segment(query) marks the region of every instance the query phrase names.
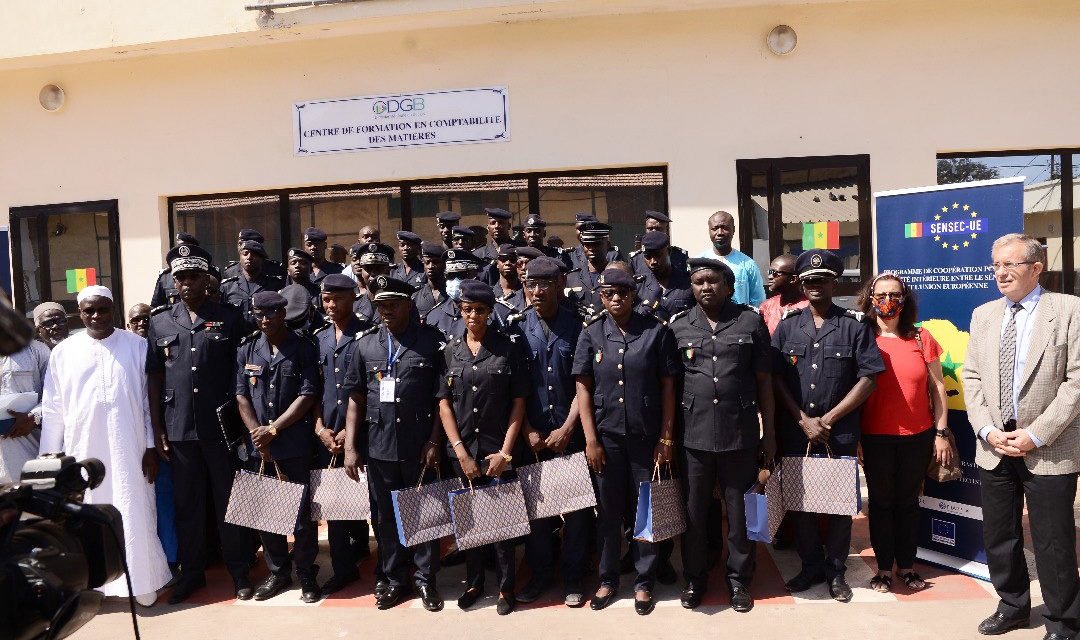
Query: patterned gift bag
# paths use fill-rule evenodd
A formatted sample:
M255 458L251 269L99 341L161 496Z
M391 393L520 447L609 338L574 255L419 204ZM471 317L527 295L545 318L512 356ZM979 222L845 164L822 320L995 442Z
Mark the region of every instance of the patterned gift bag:
M757 485L745 494L744 501L747 533L750 540L768 543L772 542L786 512L784 505L781 477L782 473L781 467L778 465L773 473L769 475L764 486Z
M527 535L530 531L529 518L520 481L502 481L494 478L491 483L482 487L475 488L470 484L469 488L452 491L449 496L451 508L453 527L458 548L463 550Z
M851 516L857 515L861 508L858 465L857 458L849 456L832 457L831 449L827 448L827 456L811 455L809 444L806 457L788 456L783 458L781 481L785 510Z
M457 478L442 480L427 484L422 484L426 466L421 473L420 481L415 488L392 491L391 495L399 540L403 546L412 546L454 534L449 499L449 492L463 487L461 480Z
M338 520L369 520L371 513L369 491L366 475L359 473L359 481L355 481L347 475L343 467L334 468L337 456L333 456L327 469L318 469L310 471L311 507L311 520L316 522Z
M517 472L522 489L529 520L534 520L562 515L571 512L596 506L596 496L584 451L567 456L562 456L522 467Z
M263 475L265 461L261 461L258 474L244 470L236 472L224 520L228 523L248 528L286 536L294 534L307 488L305 484L286 481L275 460L276 477Z
M663 480L660 476L660 464L655 467L652 481L640 483L633 539L649 542L658 542L684 533L687 526L686 521L685 506L680 485L671 475L671 468L668 464L669 479Z

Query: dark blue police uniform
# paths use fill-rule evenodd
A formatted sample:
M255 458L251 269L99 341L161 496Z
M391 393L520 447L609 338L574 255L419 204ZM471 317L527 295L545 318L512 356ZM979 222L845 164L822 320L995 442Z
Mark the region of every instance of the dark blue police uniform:
M390 272L390 276L405 282L416 287L426 284L427 279L422 262L418 259L407 263L404 261L393 266Z
M252 314L253 310L251 300L254 295L262 291L279 292L286 284L284 278L269 275L264 266L264 270L255 278L250 280L242 273L236 276L228 277L221 281L221 300L239 308L242 312L247 325L246 328L248 332L257 330L258 325Z

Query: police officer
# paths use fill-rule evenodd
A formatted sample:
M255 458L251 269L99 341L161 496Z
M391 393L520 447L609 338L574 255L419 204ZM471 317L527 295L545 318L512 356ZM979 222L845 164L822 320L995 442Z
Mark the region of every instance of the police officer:
M204 572L208 561L206 545L207 485L210 491L225 565L234 582L236 598L247 601L253 594L247 571L254 558L253 538L245 530L223 522L237 462L226 449L216 409L232 399L237 346L244 334L245 323L238 309L209 300L206 295L211 254L198 245L186 243L174 247L167 256L179 302L157 307L151 317L147 335L148 348L146 366L151 414L156 433L164 433L168 441L162 448L172 466L175 495L178 558L183 570L168 602L174 604L185 600L206 584Z
M356 284L344 274L328 274L321 284L321 303L330 322L313 333L319 349L323 386L321 401L315 408L315 433L318 441L319 463L321 467L328 467L333 459L336 467L344 465L346 442L346 416L349 394L346 380L349 369L356 361L357 336L375 325L356 316L353 311L356 294ZM325 596L334 593L360 578L356 562L370 554L368 547L370 532L366 521L334 521L326 523L333 575L320 589ZM366 454L366 434L361 434L359 449Z
M496 312L504 322L511 313L523 311L525 307L523 291L517 265L517 254L518 248L511 244L505 243L499 248L499 254L494 263L484 268L489 269L495 269L498 274L498 278L492 286L493 292L496 297Z
M670 246L668 235L661 231L648 231L642 238L642 249L638 256L638 262L645 264L645 273L638 272L632 259L631 264L637 274L645 277L644 287L646 283L652 286L658 296L654 301L659 303L656 309L660 318L666 320L679 312L691 308L694 304L694 297L691 291L689 274L686 269L686 262L680 268L672 260L676 247ZM647 297L644 303L651 304Z
M285 282L286 286L291 285L299 285L306 290L313 305L319 306L319 286L312 281L314 258L310 253L298 248L290 248L287 253L287 262L288 276Z
M687 499L687 530L682 543L685 584L681 605L691 610L699 606L707 586L707 519L713 488L719 484L723 491L728 527L727 583L733 610L747 612L754 606L749 591L755 564L755 544L747 538L743 496L757 481L759 453L768 467L775 455L774 408L770 339L766 326L754 308L732 302L735 274L721 260L689 259L690 277L696 306L675 314L668 325L675 336L684 370L681 417L683 426L680 440ZM759 415L764 437L759 438Z
M249 443L258 453L252 459L253 469L272 464L291 482L308 484L312 463L313 420L311 414L320 394L318 347L312 341L288 330L285 325L286 299L274 291L260 291L253 296L252 307L259 324L259 332L249 337L238 347L234 388L241 418L249 433ZM305 497L294 534L294 546L291 554L286 536L264 532L259 533L270 575L255 589L255 600L267 600L290 586L293 562L301 584L301 600L308 603L317 602L321 595L314 563L318 551L317 524L310 520L310 506Z
M343 271L342 265L326 260L327 234L323 231L314 227L308 227L304 233L304 244L307 251L313 258L313 269L311 277L312 282L318 285L327 275L339 273Z
M513 458L525 412L525 400L530 391L528 360L522 347L508 335L489 326L495 300L491 287L470 278L462 283L460 293L463 328L453 334L445 349L447 369L438 393L441 421L448 440L447 451L457 474L474 486L487 484L491 478L502 477L508 479L507 469ZM485 574L484 567L486 553L494 546L499 590L497 613L504 616L513 610L515 581L514 548L511 540L466 550L467 588L457 601L462 610L470 607L483 595Z
M546 228L547 223L539 214L531 214L526 217L525 224L522 231L523 238L526 246L539 250L545 256L562 260L562 251L557 247L547 246L544 241L547 234Z
M358 283L359 294L353 308L354 313L359 317L371 322L375 321L375 307L369 291L369 287L374 278L380 275L385 276L389 275L391 265L394 255L393 249L388 245L378 242L366 243L368 244L354 246L355 250L356 262L360 268Z
M439 554L438 540L418 545L410 552L399 543L391 491L416 486L426 467L437 467L443 434L436 412L435 395L443 381L445 362L442 351L445 338L436 328L420 324L412 309L413 286L403 280L378 275L370 284L382 325L358 334L344 389L349 395L349 415L345 445L347 472L355 478L361 465L365 465L378 513L376 529L382 569L389 583L376 600L378 609L388 609L402 602L410 592L407 582L407 564L410 554L416 567L413 579L427 611L440 611L444 603L435 586ZM366 449L357 443L361 431L367 434Z
M156 307L167 304L175 304L179 299L174 283L171 268L168 264L164 269L159 271L157 281L151 297L150 307ZM175 246L179 246L184 244L198 246L199 242L192 234L184 232L178 232L175 237ZM209 270L212 275L220 277L220 273L214 265L210 263Z
M670 237L670 217L661 212L649 210L645 212L644 230L646 235L651 232L661 232ZM669 260L672 268L677 271L686 271L689 257L687 252L683 249L673 245L669 245ZM644 235L642 239L643 244L642 248L634 251L629 254L630 263L636 274L650 276L651 269L644 259Z
M473 229L465 226L457 225L452 228L451 237L452 248L468 250L471 252L475 243L476 233ZM483 260L480 264L486 264Z
M579 424L575 382L572 372L573 356L582 328L582 318L573 307L561 303L559 287L561 278L560 261L553 258L541 257L528 262L525 275L525 286L530 292L532 304L524 313L511 316L511 330L523 335L530 360L530 370L533 393L526 399L527 421L524 428L526 442L538 460L548 460L557 456L584 451L584 436ZM592 509L570 512L563 517L564 523L561 568L565 605L572 607L583 606L585 599L582 582L587 563L592 522ZM537 600L551 583L554 576L552 537L561 524L558 517L531 522L531 531L526 544L526 559L534 577L517 595L517 602L528 603Z
M512 215L509 211L499 208L484 208L485 212L488 217L487 227L489 240L486 244L473 251L476 256L486 263L493 263L497 258L504 243L514 245L511 232L511 221Z
M803 291L810 303L808 307L787 311L772 336L772 345L780 357L774 385L778 403L785 411L781 412L778 430L781 452L786 456L806 456L808 445L827 446L832 455L855 457L860 433L859 407L874 389L876 375L885 369L872 329L862 321L862 313L843 309L832 302L835 278L843 272L842 259L831 251L815 249L801 253L796 262L796 269ZM831 597L842 602L848 602L853 595L845 579L846 561L850 544L851 516L827 515L827 534L823 545L819 531L817 514L793 512L798 550L802 563L802 571L785 585L792 592L803 591L816 584L827 582Z
M567 281L567 288L579 297L587 315L598 313L602 308L603 304L599 294L600 287L599 278L610 262L609 250L611 226L595 220L586 220L580 227L581 246L570 253L571 269Z
M461 214L451 211L443 211L436 214L437 225L442 240L443 248L448 249L454 248L452 240L452 235L453 229L461 219Z
M325 325L326 321L323 315L317 312L308 289L298 284L293 284L282 288L279 292L287 301L285 312L286 327L304 337L310 337L314 331Z
M401 262L394 265L390 273L391 277L407 282L415 287L419 287L427 281L421 259L422 240L420 236L412 232L406 231L398 231L396 235L399 250L401 254Z
M590 604L594 610L604 609L615 597L619 582L623 519L627 505L636 500L638 483L650 481L655 465L669 463L673 455L675 418L675 383L681 370L672 333L658 319L633 311L635 280L624 271L612 268L601 273L599 282L606 311L584 327L577 344L572 371L576 378L576 396L586 443L586 454L596 477L599 505L598 535L600 551L600 585ZM635 609L640 616L650 614L655 605L653 590L659 557L654 543L633 540L636 551Z
M562 251L562 257L571 270L577 269L582 270L586 269L589 262L582 245L572 249ZM575 218L575 227L579 244L584 244L584 232L589 225L599 222L595 215L587 213L576 213ZM613 246L609 244L605 252L607 262L623 260L617 246ZM611 227L607 226L609 236Z
M469 251L460 249L451 249L446 252L445 266L447 298L428 313L424 322L439 329L449 338L460 335L465 325L458 300L461 284L469 280L475 280L480 264L479 260ZM496 306L494 302L490 321L499 328L505 327L504 316L494 312Z
M255 293L263 291L279 291L285 284L282 278L269 275L264 268L268 261L266 251L260 242L248 240L243 242L239 252L241 270L238 275L227 277L221 282L222 295L225 301L241 309L249 326L253 330L258 326L252 314L251 300Z
M413 297L415 309L421 319L426 322L426 317L432 310L446 299L445 258L446 250L441 244L428 242L422 243L421 256L426 281L417 291Z
M220 275L222 280L239 276L243 270L242 261L239 257L245 242L256 242L265 247L265 237L255 229L241 229L238 234L237 248L238 260L230 261L222 271ZM279 262L266 258L264 260L263 271L266 275L282 279L286 277L286 268Z

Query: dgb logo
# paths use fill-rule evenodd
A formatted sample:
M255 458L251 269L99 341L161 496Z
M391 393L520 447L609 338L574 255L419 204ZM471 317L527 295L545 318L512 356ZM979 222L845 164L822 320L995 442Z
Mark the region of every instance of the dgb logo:
M377 115L383 115L389 113L421 111L425 108L423 97L416 98L405 98L399 99L377 100L373 105L373 112Z

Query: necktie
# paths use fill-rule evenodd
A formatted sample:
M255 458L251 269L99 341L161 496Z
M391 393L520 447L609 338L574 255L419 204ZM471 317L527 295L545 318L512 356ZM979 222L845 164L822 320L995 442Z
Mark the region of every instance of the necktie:
M1016 313L1023 308L1021 304L1015 302L1010 308L1010 317L1001 335L999 355L1000 370L1000 378L999 399L1002 419L1003 423L1015 419L1013 403L1013 390L1016 344Z

